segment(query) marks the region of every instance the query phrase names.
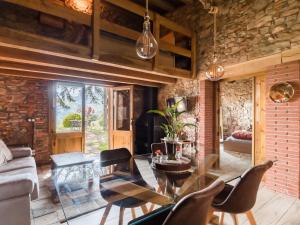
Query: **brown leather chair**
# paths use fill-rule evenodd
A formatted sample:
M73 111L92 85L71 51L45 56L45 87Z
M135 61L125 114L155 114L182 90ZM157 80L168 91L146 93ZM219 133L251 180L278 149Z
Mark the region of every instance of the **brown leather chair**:
M208 213L211 207L212 202L214 197L223 189L225 185L223 181L216 181L205 189L188 195L183 198L173 207L169 207L156 210L151 213L144 216L138 218L129 222L128 225L191 225L206 225L208 221Z
M253 167L246 171L242 176L238 177L239 180L235 186L230 185L226 183L224 190L219 194L215 198L212 205L215 210L222 212L220 221L220 225L223 225L224 213L230 213L234 221L234 225L238 225L238 221L237 214L246 213L248 219L251 225L256 225L254 217L251 211L256 201L257 193L262 179L264 174L268 169L272 167L273 163L272 161L267 161L266 163L259 165Z
M164 155L168 154L166 153L165 144L166 143L152 143L151 146L152 155L155 155L155 153L158 149L159 150L161 151L163 155Z

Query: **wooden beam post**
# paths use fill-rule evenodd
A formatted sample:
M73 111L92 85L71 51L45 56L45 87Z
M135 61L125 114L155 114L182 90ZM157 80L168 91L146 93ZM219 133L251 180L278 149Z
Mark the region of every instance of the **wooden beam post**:
M100 28L100 0L94 0L93 2L93 6L92 23L92 58L98 60L99 58L99 48L100 36L99 32Z

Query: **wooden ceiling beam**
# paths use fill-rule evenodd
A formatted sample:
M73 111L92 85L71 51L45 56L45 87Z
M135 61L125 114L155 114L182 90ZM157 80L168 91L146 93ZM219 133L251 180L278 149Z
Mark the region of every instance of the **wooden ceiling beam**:
M161 84L153 82L139 81L141 80L122 78L115 78L110 76L99 74L83 72L78 71L59 68L48 67L36 65L32 65L21 63L12 62L4 61L0 61L0 69L4 69L21 71L30 72L49 75L56 75L56 76L72 78L73 77L77 79L80 78L87 79L91 81L97 81L108 82L118 84L131 84L147 86L154 87L159 87L162 85Z
M31 72L15 70L4 69L0 69L0 76L5 76L22 77L35 79L46 80L51 80L64 81L78 83L101 84L99 85L106 86L110 86L108 87L116 86L116 83L109 82L98 80L93 80L81 78L71 77L65 77L57 75L40 73L36 72Z
M0 39L0 60L8 61L31 64L32 65L38 65L51 67L58 68L69 69L78 71L109 75L111 76L132 79L132 78L143 81L162 83L167 84L176 83L176 79L174 78L163 76L162 73L143 70L138 69L125 66L88 59L84 58L46 51L13 45L1 42Z

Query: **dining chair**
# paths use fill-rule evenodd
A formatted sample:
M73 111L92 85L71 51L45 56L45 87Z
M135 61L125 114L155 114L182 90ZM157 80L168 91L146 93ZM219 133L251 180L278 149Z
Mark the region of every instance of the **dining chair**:
M259 165L253 167L246 171L243 175L236 178L232 180L239 179L239 181L233 186L227 183L224 188L222 192L217 195L213 201L212 208L213 206L213 211L217 211L221 212L220 225L223 225L224 221L224 214L229 213L233 219L235 225L239 225L237 214L245 213L251 225L256 225L255 219L251 210L255 204L258 190L262 179L264 174L268 169L272 167L273 163L272 161L267 161L266 163Z
M219 180L220 181L216 181L208 187L200 191L192 193L184 197L174 206L168 206L155 210L148 214L133 220L128 223L128 225L191 225L206 225L208 222L208 213L214 198L220 191L222 191L225 185L223 181Z
M162 143L152 143L151 146L152 155L155 156L156 154L155 152L158 150L160 150L164 156L165 155L167 154L166 151L165 147L165 143L161 142Z
M100 225L104 225L112 206L117 206L120 208L119 219L119 225L123 224L123 217L125 209L130 209L133 218L136 218L135 208L141 207L143 213L145 214L149 212L146 206L146 202L140 199L137 199L133 197L125 197L121 194L113 191L102 186L106 182L111 182L118 181L120 178L126 182L130 182L141 187L145 187L150 190L154 189L146 183L142 178L136 166L131 154L126 148L121 148L119 149L107 150L100 152L100 164L101 168L107 168L109 172L108 172L107 176L100 176L100 193L104 200L108 202L101 220ZM114 167L113 169L109 167Z

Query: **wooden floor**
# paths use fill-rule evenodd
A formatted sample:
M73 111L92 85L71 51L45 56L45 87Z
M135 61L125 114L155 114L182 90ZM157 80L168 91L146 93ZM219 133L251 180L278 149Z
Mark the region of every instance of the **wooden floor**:
M264 187L261 187L258 195L257 202L253 210L257 225L300 225L300 200L270 191ZM99 220L104 213L104 209L103 209L96 212L83 216L79 218L75 219L68 224L72 225L99 225ZM62 216L61 212L57 211L48 215L33 220L33 225L56 225L60 224L57 219ZM111 211L108 217L106 224L109 225L118 225L119 219L119 210L116 206ZM125 224L132 219L130 210L126 210L124 217L124 224ZM244 215L239 215L238 217L241 225L249 224ZM225 215L225 225L230 225L234 223L229 215ZM142 215L141 209L137 209L136 213L138 217L138 215Z
M253 210L257 225L300 225L300 200L295 198L289 197L282 194L276 193L269 190L265 187L261 186L257 197L257 201ZM32 225L58 225L60 221L64 218L62 210L59 204L55 205L50 200L50 194L48 191L47 183L49 183L50 173L50 167L41 167L39 170L40 187L41 193L40 199L32 203ZM225 154L223 158L227 160L221 161L221 167L220 171L213 171L220 174L220 176L225 176L232 172L241 171L245 170L248 162L241 162L246 159L244 156L231 154L230 156ZM97 211L73 220L69 222L69 225L99 225L100 219L105 211L103 209ZM119 225L119 208L114 206L109 214L105 225ZM131 210L125 210L123 224L126 225L132 218ZM249 224L244 215L238 215L240 225L245 225ZM225 215L225 225L233 225L233 221L229 215ZM142 210L137 208L136 213L137 216L142 215ZM235 164L238 168L234 168Z

